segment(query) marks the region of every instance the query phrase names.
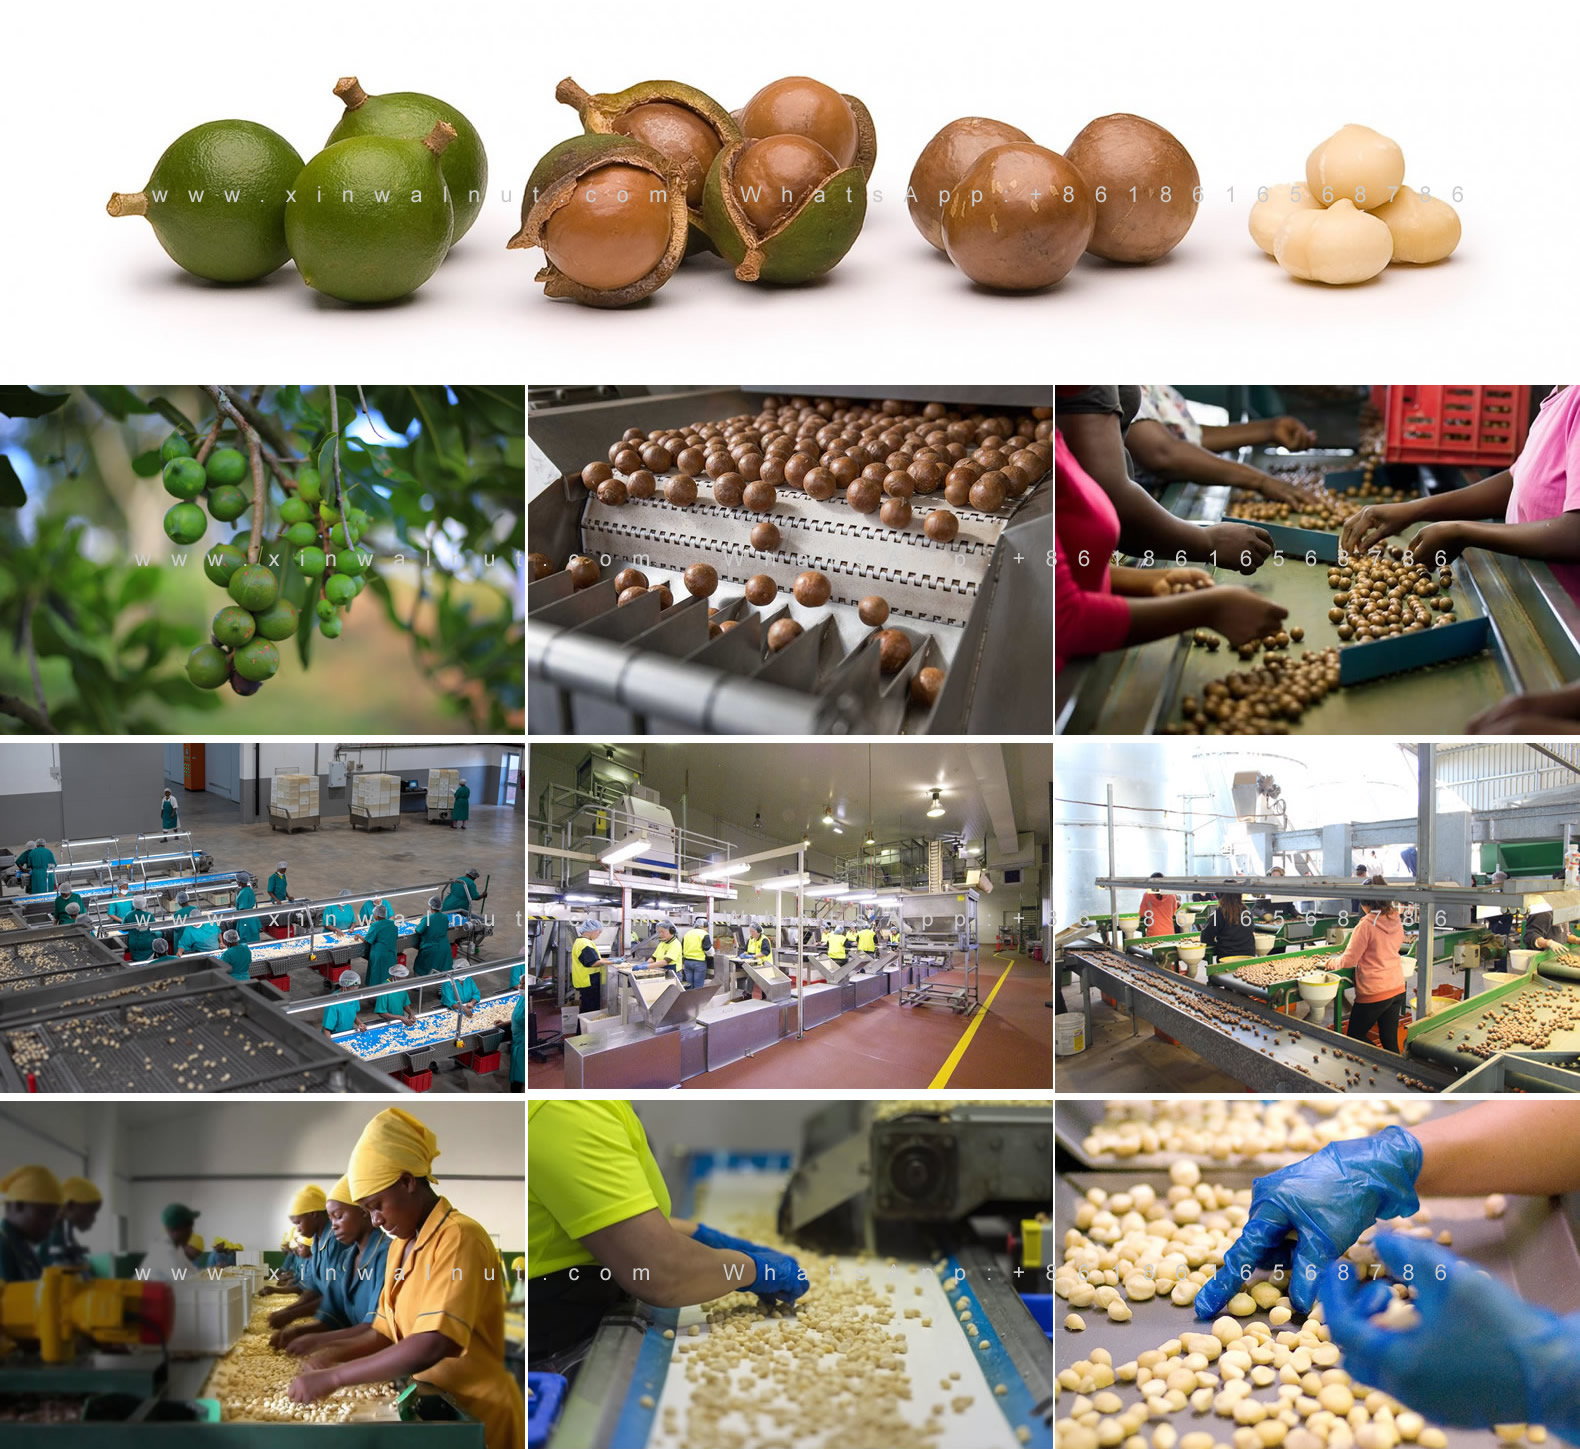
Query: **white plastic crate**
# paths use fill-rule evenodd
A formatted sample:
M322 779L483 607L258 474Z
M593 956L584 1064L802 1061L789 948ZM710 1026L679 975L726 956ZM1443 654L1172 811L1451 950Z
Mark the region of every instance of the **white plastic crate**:
M440 808L448 810L452 806L455 791L460 781L460 770L451 768L430 769L427 790L427 805L431 808Z
M248 1321L247 1301L249 1296L246 1286L237 1278L205 1278L170 1284L174 1301L174 1320L168 1347L172 1353L221 1354L228 1352L242 1336Z
M275 811L291 818L307 817L318 814L319 796L319 781L316 775L288 774L277 774L271 778L271 805Z
M398 813L399 806L400 780L393 775L378 773L366 773L353 778L351 802L353 806L358 807L375 816Z

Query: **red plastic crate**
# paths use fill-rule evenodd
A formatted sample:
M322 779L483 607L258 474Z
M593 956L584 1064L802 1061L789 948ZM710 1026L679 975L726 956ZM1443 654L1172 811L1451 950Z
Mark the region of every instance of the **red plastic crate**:
M478 1074L490 1074L498 1070L501 1054L498 1050L491 1052L471 1051L459 1054L457 1060L466 1068Z
M1448 463L1470 466L1507 466L1514 461L1525 441L1529 423L1530 386L1459 385L1402 385L1387 387L1385 409L1386 437L1384 459L1390 463Z
M279 976L271 976L264 978L267 982L278 990L282 992L288 993L290 988L290 979L288 975L283 975Z
M425 1092L429 1090L432 1082L433 1073L431 1069L420 1072L410 1072L398 1071L392 1074L414 1092Z

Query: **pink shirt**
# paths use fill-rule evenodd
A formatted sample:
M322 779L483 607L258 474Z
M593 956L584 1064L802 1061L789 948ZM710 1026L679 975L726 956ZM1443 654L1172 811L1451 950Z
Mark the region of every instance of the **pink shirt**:
M1568 511L1580 510L1580 389L1572 385L1558 388L1544 398L1521 453L1512 466L1513 486L1504 521L1510 524L1545 521ZM1573 598L1580 602L1580 563L1550 563L1551 572Z
M1068 657L1095 654L1122 647L1130 631L1129 603L1110 592L1109 560L1120 536L1120 522L1116 511L1102 488L1085 472L1056 428L1055 433L1055 580L1056 588L1055 661L1056 673Z
M1404 942L1404 926L1397 912L1387 917L1374 910L1365 915L1355 928L1340 964L1355 969L1355 993L1357 1002L1388 1000L1406 990L1405 974L1400 952Z

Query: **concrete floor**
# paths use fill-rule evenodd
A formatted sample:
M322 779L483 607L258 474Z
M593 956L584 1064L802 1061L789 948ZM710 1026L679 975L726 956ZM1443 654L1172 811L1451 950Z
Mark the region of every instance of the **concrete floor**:
M168 781L178 803L182 828L192 832L194 846L212 854L215 870L247 868L257 877L259 896L277 861L287 861L293 896L321 899L346 888L359 892L450 879L475 866L488 884L487 914L494 919L494 933L483 945L483 960L518 958L525 950L524 829L514 808L474 804L466 831L428 823L424 814L404 814L396 831L352 830L342 802L327 803L318 831L273 832L267 822L240 824L236 803ZM436 1072L432 1090L483 1093L509 1091L507 1069L486 1078L458 1068ZM304 965L291 972L292 992L319 993L324 987L318 974ZM426 902L413 897L391 902L403 915L426 909ZM497 989L490 977L481 982L485 993L504 988L508 978L501 975Z

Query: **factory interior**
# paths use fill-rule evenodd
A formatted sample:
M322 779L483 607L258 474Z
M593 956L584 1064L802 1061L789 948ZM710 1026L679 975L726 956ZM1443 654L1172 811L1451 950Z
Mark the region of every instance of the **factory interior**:
M521 1092L525 917L522 865L525 819L520 746L434 743L399 745L331 741L79 744L9 740L0 748L0 1089L9 1092Z
M1059 1315L1056 1441L1060 1449L1080 1449L1140 1434L1154 1443L1408 1444L1427 1449L1507 1449L1573 1439L1574 1314L1580 1309L1580 1229L1573 1153L1552 1150L1580 1135L1580 1104L1528 1099L1453 1100L1336 1097L1241 1098L1062 1100L1056 1105L1055 1227L1063 1249L1053 1286ZM1296 1240L1257 1234L1266 1213L1281 1208ZM1544 1331L1548 1368L1525 1370ZM1480 1366L1514 1363L1507 1375Z
M1385 735L1539 732L1509 722L1511 696L1549 692L1580 677L1580 627L1575 614L1575 578L1563 550L1504 532L1504 523L1560 521L1573 393L1544 386L1150 386L1057 388L1054 418L1066 446L1058 466L1060 574L1056 692L1057 729L1063 733Z
M1052 727L1052 397L1045 385L791 391L736 387L533 387L528 408L528 718L530 734L1048 734Z
M1063 867L1056 900L1057 1088L1104 1095L1126 1092L1568 1093L1580 1090L1580 760L1580 746L1564 743L1416 743L1355 739L1260 746L1237 742L1061 741L1057 767L1055 852Z
M1051 1103L959 1098L949 1101L532 1099L528 1103L528 1362L544 1398L547 1449L604 1444L674 1449L849 1446L853 1449L1010 1449L1052 1445L1053 1136ZM578 1290L572 1279L599 1262L611 1281Z
M1049 1089L1052 1074L1048 829L1053 757L1049 743L696 743L611 745L571 742L531 744L528 768L529 1020L527 1080L532 1091L649 1088Z
M162 1447L188 1423L234 1443L311 1427L314 1443L372 1449L404 1441L418 1424L456 1449L505 1449L522 1443L525 1336L525 1162L518 1104L427 1102L396 1128L427 1135L425 1153L438 1149L424 1230L387 1236L407 1212L376 1196L372 1213L352 1197L381 1182L380 1154L392 1155L391 1114L376 1101L275 1101L19 1102L0 1109L0 1178L6 1194L0 1348L0 1418L8 1444L112 1442L122 1449ZM443 1263L445 1305L474 1319L461 1353L421 1371L409 1394L382 1380L323 1385L319 1356L367 1357L368 1346L342 1342L368 1311L389 1311L410 1332L383 1273L401 1249L411 1283L397 1291L417 1295L422 1266L440 1246L454 1251Z

